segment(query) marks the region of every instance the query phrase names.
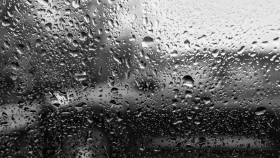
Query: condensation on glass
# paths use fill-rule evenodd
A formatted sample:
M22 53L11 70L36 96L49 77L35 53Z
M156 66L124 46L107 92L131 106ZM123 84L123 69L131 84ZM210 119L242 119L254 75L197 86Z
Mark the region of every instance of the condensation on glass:
M0 157L33 158L46 157L70 158L147 157L201 157L205 158L228 157L248 158L252 157L279 158L280 154L280 72L280 54L280 0L234 0L230 1L218 0L199 1L191 0L41 0L0 0L0 153Z

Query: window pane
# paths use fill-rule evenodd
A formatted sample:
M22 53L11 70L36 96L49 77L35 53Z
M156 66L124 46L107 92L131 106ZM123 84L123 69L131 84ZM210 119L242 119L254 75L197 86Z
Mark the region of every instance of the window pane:
M280 42L280 2L276 0L234 0L230 1L218 0L199 1L191 0L64 0L0 0L0 157L57 157L61 158L122 157L214 157L255 157L278 158L280 153L279 119L280 85L279 60Z

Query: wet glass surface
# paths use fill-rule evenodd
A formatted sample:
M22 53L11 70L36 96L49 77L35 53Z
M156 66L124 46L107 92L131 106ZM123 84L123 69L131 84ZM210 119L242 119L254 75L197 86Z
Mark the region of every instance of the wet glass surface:
M280 54L280 2L276 0L236 0L232 1L214 0L205 1L185 0L53 0L0 0L0 157L27 158L31 157L86 158L131 158L144 157L163 158L192 157L211 158L226 157L249 158L253 157L272 158L279 158L280 154L280 96Z

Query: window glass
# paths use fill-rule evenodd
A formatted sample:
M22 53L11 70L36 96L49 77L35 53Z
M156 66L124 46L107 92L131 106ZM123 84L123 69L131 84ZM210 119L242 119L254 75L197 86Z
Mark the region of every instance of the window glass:
M26 158L33 157L83 158L134 157L201 157L205 158L232 157L246 158L253 157L278 158L280 154L280 107L280 75L279 71L280 31L280 0L210 0L206 1L186 0L10 0L0 0L0 157Z

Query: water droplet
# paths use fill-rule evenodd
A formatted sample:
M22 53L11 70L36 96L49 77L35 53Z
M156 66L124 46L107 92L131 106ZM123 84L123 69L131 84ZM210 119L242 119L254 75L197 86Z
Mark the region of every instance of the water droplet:
M185 97L187 98L191 98L193 95L191 91L187 90L186 92L185 90Z
M75 8L79 8L80 6L80 0L75 0L73 1L72 2L72 6Z
M109 0L107 1L111 4L115 2L115 0Z
M203 101L205 104L209 104L211 101L211 99L207 97L205 97L204 99L203 97Z
M238 49L237 54L242 54L245 50L245 46L241 46L239 50Z
M184 42L185 46L186 44L189 49L190 47L190 42L187 38Z
M179 120L175 122L172 124L174 125L182 123L182 120Z
M174 50L175 51L171 52L170 56L173 57L175 57L179 55L178 51Z
M35 47L39 47L41 44L41 39L36 39L35 43Z
M45 27L47 31L51 31L52 29L52 23L48 23L44 25L46 26Z
M69 33L67 35L67 40L70 42L74 41L73 40L73 34Z
M118 88L113 87L112 89L111 87L111 93L115 95L118 94Z
M87 104L83 102L82 103L76 104L75 107L78 111L80 111L84 108L87 107Z
M24 54L23 48L24 50L24 45L20 44L19 43L16 47L16 51L20 54Z
M154 39L152 38L153 37L147 36L143 38L142 45L143 47L147 47L154 42Z
M4 19L3 21L2 19L2 26L6 27L11 25L10 21Z
M266 111L266 108L264 107L259 107L255 110L255 114L259 116L259 115L263 115Z
M219 51L220 50L216 49L212 51L212 54L214 58L218 57L219 53Z
M187 75L182 78L183 82L183 84L184 86L193 87L194 83L194 81L192 77L188 75Z
M112 27L110 28L114 27L114 21L111 19L109 19L108 22L109 27Z
M81 72L79 73L75 73L75 79L78 81L83 81L87 79L87 73L85 72Z
M90 16L87 14L88 15L84 16L84 19L86 23L89 23L90 21Z
M48 6L48 0L37 0L39 3L45 6Z
M4 44L4 48L5 46L8 50L10 48L10 44L9 41L5 41Z

